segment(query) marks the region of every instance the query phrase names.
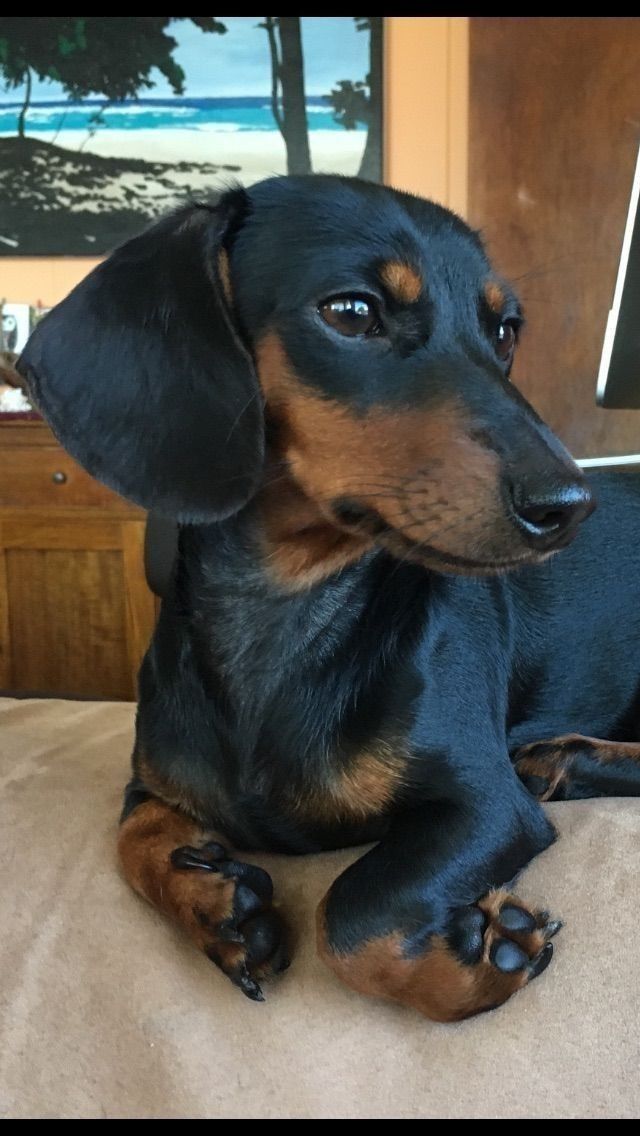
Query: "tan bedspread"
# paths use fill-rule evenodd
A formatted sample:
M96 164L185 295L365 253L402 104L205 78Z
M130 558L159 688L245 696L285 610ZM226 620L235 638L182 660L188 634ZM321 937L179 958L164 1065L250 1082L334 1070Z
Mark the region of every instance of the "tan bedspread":
M314 908L334 876L356 855L352 852L302 858L262 857L298 939L293 966L277 984L268 987L266 1005L250 1003L119 878L114 855L116 825L132 741L133 707L126 704L0 700L0 1116L12 1118L635 1118L640 1112L640 801L583 802L551 807L563 838L529 870L519 887L522 896L542 901L565 920L551 969L499 1011L455 1026L435 1025L410 1012L351 994L315 959L312 926Z

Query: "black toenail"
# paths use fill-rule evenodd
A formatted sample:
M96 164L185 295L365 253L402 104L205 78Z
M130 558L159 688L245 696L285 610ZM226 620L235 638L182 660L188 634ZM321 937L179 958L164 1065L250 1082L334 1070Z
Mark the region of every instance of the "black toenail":
M243 964L238 970L230 975L231 981L241 989L246 996L252 1000L260 1002L264 1002L265 998L258 983L250 977Z
M170 858L172 866L179 869L199 869L207 871L220 872L220 865L214 858L210 858L205 849L201 849L189 846L184 846L174 849L171 853Z
M528 970L530 980L535 979L545 970L549 964L553 955L553 943L547 942L539 954L532 962Z

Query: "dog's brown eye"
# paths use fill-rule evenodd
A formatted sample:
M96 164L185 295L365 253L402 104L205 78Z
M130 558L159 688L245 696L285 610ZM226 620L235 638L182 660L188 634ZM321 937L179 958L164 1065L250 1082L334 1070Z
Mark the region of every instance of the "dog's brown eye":
M509 322L504 322L497 327L495 335L496 351L500 359L505 362L509 360L514 351L516 339L516 333L513 324Z
M359 296L351 296L347 295L332 298L322 303L318 310L323 320L341 334L351 337L376 335L380 333L382 329L377 308L371 299Z

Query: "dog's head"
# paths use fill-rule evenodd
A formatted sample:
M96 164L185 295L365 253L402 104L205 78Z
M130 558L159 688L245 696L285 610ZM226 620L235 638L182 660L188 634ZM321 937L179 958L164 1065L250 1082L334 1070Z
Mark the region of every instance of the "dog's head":
M65 447L94 475L141 505L188 522L209 522L236 513L258 492L265 478L265 441L298 490L336 532L385 546L394 552L444 570L484 573L535 560L567 544L593 505L584 478L563 447L508 380L522 316L515 294L492 270L477 236L453 213L424 200L356 180L322 177L274 179L224 194L215 206L191 206L165 219L115 252L38 326L21 360L35 398Z

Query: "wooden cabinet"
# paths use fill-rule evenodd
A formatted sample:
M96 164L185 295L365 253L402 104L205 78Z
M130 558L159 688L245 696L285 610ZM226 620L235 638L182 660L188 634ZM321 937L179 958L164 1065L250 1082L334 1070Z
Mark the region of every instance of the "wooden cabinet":
M0 691L117 699L135 699L136 673L155 624L155 601L145 582L143 560L145 514L91 478L62 450L44 422L0 422Z

